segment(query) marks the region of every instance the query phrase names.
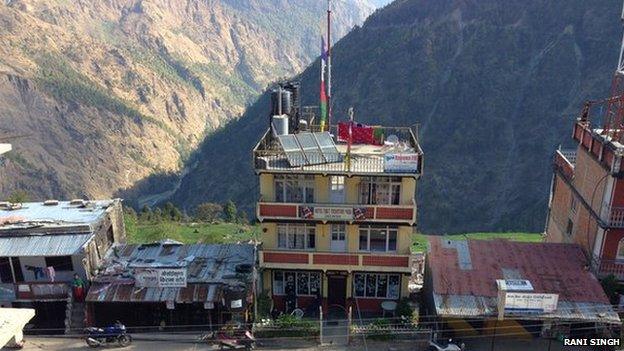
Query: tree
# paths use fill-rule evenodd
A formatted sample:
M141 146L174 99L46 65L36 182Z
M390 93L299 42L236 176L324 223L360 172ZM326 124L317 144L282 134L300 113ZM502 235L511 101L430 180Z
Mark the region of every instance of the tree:
M23 190L19 189L14 191L13 191L9 197L7 199L8 202L15 203L21 203L29 201L29 196L27 192Z
M215 203L202 203L196 207L195 214L195 219L198 221L209 222L213 222L221 219L223 212L223 206Z
M144 205L141 210L139 216L139 220L142 221L150 221L152 218L152 212L149 206L148 205Z
M238 214L236 205L233 201L229 200L225 205L224 214L226 222L232 223L236 223L238 219L237 213Z
M171 202L166 202L162 210L163 217L170 220L176 221L180 221L182 218L182 214L180 210Z
M619 294L620 290L617 278L611 274L601 280L601 284L604 291L607 296L612 304L617 304L619 301Z

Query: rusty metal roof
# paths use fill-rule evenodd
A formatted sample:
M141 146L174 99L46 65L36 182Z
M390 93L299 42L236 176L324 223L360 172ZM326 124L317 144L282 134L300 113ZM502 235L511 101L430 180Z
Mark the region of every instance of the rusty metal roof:
M255 263L254 246L250 244L199 244L183 245L169 240L157 243L137 245L117 244L110 248L103 261L101 273L96 276L87 296L87 301L98 302L147 302L174 301L179 303L192 302L214 302L220 299L223 292L229 289L245 289L250 285L251 273L241 273L238 269L244 266L251 268ZM187 288L135 288L134 269L148 268L187 268Z
M619 318L614 311L599 282L585 267L585 257L580 247L573 244L543 243L525 243L502 240L477 240L453 241L441 238L431 238L427 258L433 289L434 301L438 315L450 317L481 316L491 316L497 314L497 279L525 279L530 281L536 293L553 293L559 295L559 303L556 311L550 314L528 317L522 319L539 319L558 318L567 320L598 321L610 323L619 323Z

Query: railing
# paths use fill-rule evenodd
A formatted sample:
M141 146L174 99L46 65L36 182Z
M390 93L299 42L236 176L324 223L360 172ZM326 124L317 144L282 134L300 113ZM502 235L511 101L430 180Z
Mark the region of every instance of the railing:
M600 278L605 277L609 275L613 275L619 280L624 280L624 260L602 259L598 259L594 262L593 266L595 274Z
M568 160L568 162L574 166L576 164L576 160L577 154L575 149L562 149L558 150L564 158Z
M573 179L574 173L574 165L559 149L555 153L553 163L554 168L560 172L565 177L569 180Z
M304 154L297 151L288 154L284 152L276 139L272 134L270 130L265 133L255 147L253 152L255 169L260 170L286 172L295 172L347 174L383 174L390 173L412 175L422 173L423 153L416 136L411 128L399 128L379 127L383 132L384 137L395 134L400 140L408 142L412 150L395 150L389 147L378 152L353 152L349 159L344 149L344 144L337 144L340 150L338 154L322 154L316 150ZM386 160L386 155L398 155L405 158L401 163L391 163ZM310 131L316 131L319 126L310 126ZM337 126L330 126L331 131L337 130Z
M293 203L269 202L261 201L257 203L256 216L261 222L266 219L283 220L300 220L320 222L330 222L334 221L349 222L379 222L394 223L398 222L405 223L412 225L416 222L417 210L416 203L412 200L412 205L370 205L346 204Z
M15 284L16 299L21 300L35 300L58 299L66 299L69 290L67 282L19 282Z
M608 207L604 210L608 215L607 224L609 227L618 228L624 228L624 207Z
M376 254L370 253L365 253L349 252L345 253L320 251L307 252L287 250L266 250L262 249L260 256L260 266L266 268L293 269L323 269L369 271L411 272L411 267L413 256L411 255L388 253L381 252Z

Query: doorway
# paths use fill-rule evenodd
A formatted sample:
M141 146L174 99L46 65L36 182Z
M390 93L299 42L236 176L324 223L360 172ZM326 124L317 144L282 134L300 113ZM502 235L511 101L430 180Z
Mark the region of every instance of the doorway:
M346 252L347 245L346 244L346 228L345 224L331 224L331 231L330 250L333 252Z
M344 307L346 303L346 286L347 288L346 280L346 276L342 275L332 274L334 275L328 275L328 305L330 306L335 305Z

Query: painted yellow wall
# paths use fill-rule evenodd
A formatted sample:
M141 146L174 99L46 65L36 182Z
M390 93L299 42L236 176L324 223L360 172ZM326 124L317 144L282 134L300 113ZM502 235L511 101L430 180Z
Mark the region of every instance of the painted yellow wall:
M399 226L398 230L397 247L397 254L410 254L411 252L412 239L413 231L413 227L409 226Z
M315 175L314 201L318 203L329 203L330 180L329 176Z
M412 178L404 177L401 182L401 188L400 203L403 205L411 205L413 200L415 196L416 186L416 180Z
M346 199L346 203L351 204L357 204L358 202L358 190L360 181L360 177L346 177L345 180L345 189L346 193L345 197Z
M401 278L401 297L409 297L409 275L403 275Z
M271 278L272 271L270 270L264 270L262 276L263 291L266 292L270 295L272 295L272 276Z
M275 201L275 197L274 178L273 174L262 173L259 177L260 194L263 200L269 202Z
M277 223L261 223L261 237L262 245L264 249L273 249L277 248Z
M346 227L347 249L348 252L355 252L359 251L359 226L357 225L347 225Z
M331 229L329 224L322 225L324 224L316 224L316 247L317 251L330 251Z

